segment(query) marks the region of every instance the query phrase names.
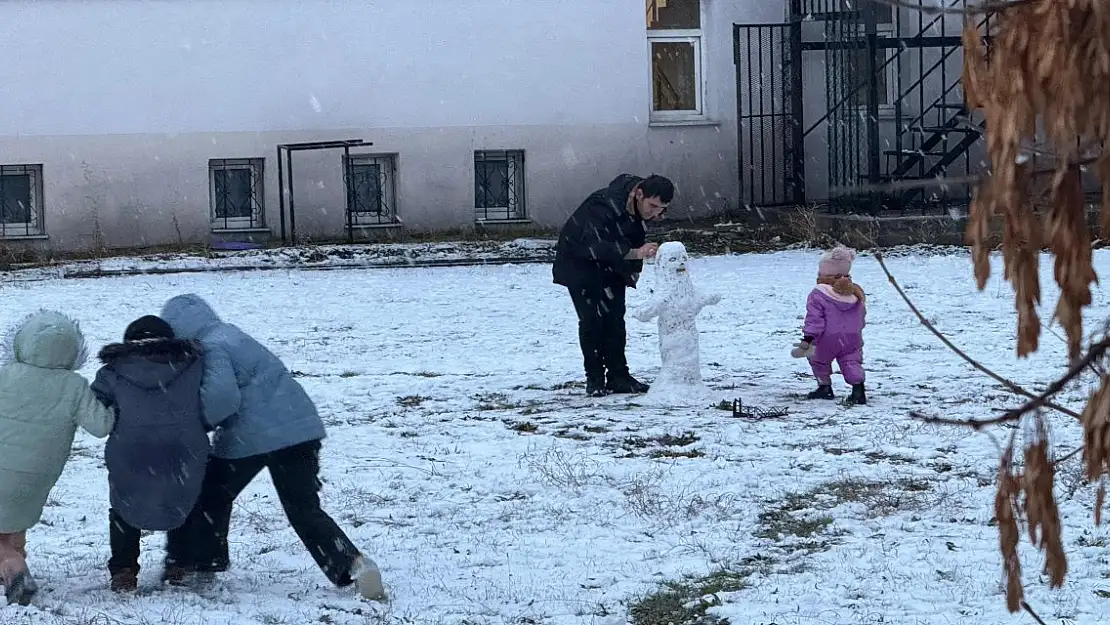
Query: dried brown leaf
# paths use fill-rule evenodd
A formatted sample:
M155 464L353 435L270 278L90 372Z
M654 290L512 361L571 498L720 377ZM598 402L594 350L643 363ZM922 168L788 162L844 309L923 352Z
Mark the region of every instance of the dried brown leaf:
M1085 476L1088 481L1100 481L1106 469L1110 447L1110 376L1103 376L1099 387L1090 397L1082 414L1082 424L1084 432L1084 443L1082 457L1085 469Z
M1095 520L1096 526L1101 524L1102 509L1104 505L1106 492L1104 481L1100 481L1100 484L1096 494L1095 513Z
M998 522L1000 547L1003 558L1003 573L1006 584L1006 596L1008 611L1019 612L1024 593L1021 581L1021 565L1017 550L1019 534L1015 509L1015 501L1021 486L1012 471L1012 462L1013 450L1012 445L1006 451L1001 459L995 501L995 516Z
M1076 359L1080 356L1083 330L1082 309L1090 304L1092 300L1090 285L1098 279L1093 267L1090 236L1086 219L1086 206L1079 167L1074 164L1059 170L1053 181L1053 206L1047 222L1049 245L1056 259L1054 273L1061 292L1055 315L1064 329L1067 338L1069 359Z

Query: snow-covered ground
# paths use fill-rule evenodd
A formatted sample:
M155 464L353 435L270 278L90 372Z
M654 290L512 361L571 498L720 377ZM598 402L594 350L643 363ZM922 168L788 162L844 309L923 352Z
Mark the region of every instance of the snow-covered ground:
M141 256L117 256L81 261L64 261L45 266L35 264L14 267L12 271L0 273L0 281L33 281L62 278L77 278L150 274L218 272L233 270L271 270L301 268L334 269L471 265L502 262L544 262L553 258L555 240L519 238L508 241L465 241L426 243L390 243L355 245L326 245L270 248L230 251L209 250L205 255L185 252L152 254Z
M870 257L858 259L854 276L870 293L866 349L871 406L849 409L797 400L813 384L803 363L789 357L816 269L817 251L693 259L690 270L696 284L725 296L699 316L705 376L722 399L793 409L785 419L745 420L713 407L673 410L637 406L634 397L585 398L572 307L544 264L333 272L293 270L5 283L0 325L12 323L37 306L77 314L94 348L118 339L129 319L153 312L171 295L193 291L210 299L221 314L273 347L317 400L330 429L323 456L324 506L380 564L393 601L383 607L331 587L287 525L267 477L261 476L239 500L232 526L232 569L207 586L163 590L159 584L162 535L145 539L140 595L122 598L107 590L107 489L100 442L83 434L39 526L29 533L30 563L47 589L31 608L0 607L0 622L42 625L203 624L619 625L632 613L640 625L656 625L705 612L741 625L1008 623L1027 619L1004 612L996 528L990 524L997 452L989 436L913 422L909 410L971 419L1019 401L953 357L913 318ZM1046 332L1041 353L1023 363L1013 356L1014 315L1010 289L997 274L984 293L975 290L966 253L900 256L887 261L924 313L969 353L1020 384L1041 386L1063 371L1063 342ZM1060 489L1070 567L1066 588L1050 593L1037 578L1040 559L1023 540L1028 599L1051 622L1107 623L1108 532L1093 525L1093 488ZM634 372L649 380L658 365L654 326L630 320L628 353ZM1053 417L1058 450L1070 451L1079 439L1075 424ZM1092 321L1110 315L1110 298L1096 290ZM1072 460L1063 471L1062 485L1078 486L1079 462ZM1046 311L1056 303L1045 258ZM1110 253L1097 253L1100 274L1110 276ZM1086 389L1076 388L1064 399L1078 406Z

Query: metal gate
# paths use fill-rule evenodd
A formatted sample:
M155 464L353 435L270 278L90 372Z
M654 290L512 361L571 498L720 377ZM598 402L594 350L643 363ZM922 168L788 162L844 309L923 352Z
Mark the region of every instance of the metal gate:
M799 22L779 24L734 24L734 55L736 64L739 177L741 199L744 206L775 206L804 204L804 162L802 134L802 102L801 31Z

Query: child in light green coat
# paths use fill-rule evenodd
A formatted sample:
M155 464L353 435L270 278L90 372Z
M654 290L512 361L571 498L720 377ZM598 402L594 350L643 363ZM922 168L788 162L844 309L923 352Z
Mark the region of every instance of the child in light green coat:
M7 362L0 367L0 581L4 586L8 603L27 604L38 588L26 565L25 532L39 522L47 498L67 462L77 427L81 427L97 438L107 437L114 425L114 414L97 400L87 380L75 371L83 365L87 354L84 337L77 323L63 314L51 311L41 311L28 316L9 338Z

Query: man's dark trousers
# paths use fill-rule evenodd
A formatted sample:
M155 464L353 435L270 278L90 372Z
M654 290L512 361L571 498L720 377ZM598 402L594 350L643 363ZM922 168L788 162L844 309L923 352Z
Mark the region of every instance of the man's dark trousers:
M625 314L626 310L626 285L622 282L609 281L590 286L569 288L579 321L579 338L587 380L604 385L607 371L610 380L627 377L629 373L625 352L626 340Z

